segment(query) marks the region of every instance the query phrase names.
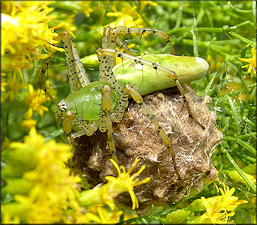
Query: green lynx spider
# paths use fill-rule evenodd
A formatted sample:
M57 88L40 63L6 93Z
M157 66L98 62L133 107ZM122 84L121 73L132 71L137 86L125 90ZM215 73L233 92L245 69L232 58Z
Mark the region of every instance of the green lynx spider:
M103 29L102 46L96 51L99 61L99 80L91 83L88 78L81 63L74 44L71 40L68 31L62 32L62 39L64 44L71 94L58 104L47 89L43 81L45 72L50 62L50 57L46 59L41 68L40 86L58 107L58 115L65 111L65 117L62 125L65 134L69 135L72 129L72 124L77 126L82 130L71 134L72 139L84 135L91 136L98 128L102 132L107 132L108 142L112 157L117 163L116 151L114 141L112 125L113 122L118 123L122 120L124 113L128 105L128 97L131 96L141 107L149 119L158 131L163 141L171 153L175 170L178 176L179 176L172 147L172 143L170 139L161 127L143 100L142 96L163 89L177 86L181 93L188 110L190 118L203 129L205 128L193 117L188 103L185 97L183 84L202 78L207 73L209 66L205 60L197 57L177 56L167 33L162 31L150 28L133 28L121 27L113 28L107 27ZM165 54L147 55L144 59L136 58L122 42L119 38L118 34L132 34L132 33L141 35L145 33L153 34L157 35L166 40L171 50L174 55ZM120 45L128 53L122 53L116 50L116 44ZM120 65L115 66L117 57L127 60ZM136 67L141 67L138 72L130 72ZM129 71L124 73L125 66ZM78 89L80 81L82 88ZM144 75L141 74L144 67Z

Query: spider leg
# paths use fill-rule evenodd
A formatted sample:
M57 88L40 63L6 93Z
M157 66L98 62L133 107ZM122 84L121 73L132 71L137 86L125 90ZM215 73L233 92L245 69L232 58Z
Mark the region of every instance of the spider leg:
M131 86L133 85L127 84L124 89L125 89L125 91L131 95L135 102L137 102L143 110L145 114L146 114L148 118L153 124L156 129L160 135L164 143L168 148L170 151L172 158L174 167L176 174L180 180L180 177L177 166L175 158L175 155L172 148L172 143L170 139L163 129L159 124L157 120L152 113L144 101L142 97L138 91Z

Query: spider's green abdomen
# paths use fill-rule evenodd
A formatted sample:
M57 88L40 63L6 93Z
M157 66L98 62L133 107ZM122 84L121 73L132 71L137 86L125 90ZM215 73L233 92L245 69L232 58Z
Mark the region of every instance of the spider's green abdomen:
M75 92L71 93L68 97L64 99L64 101L67 107L67 110L74 112L78 115L83 119L87 121L94 121L99 120L101 111L102 99L102 87L109 84L106 82L98 81L96 81L80 89ZM112 106L111 111L113 110L116 104L117 100L117 98L113 91L111 92L112 100Z

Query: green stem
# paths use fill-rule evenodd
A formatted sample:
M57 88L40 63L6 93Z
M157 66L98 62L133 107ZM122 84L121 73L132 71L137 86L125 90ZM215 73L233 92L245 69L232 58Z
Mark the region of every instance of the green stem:
M252 99L256 98L256 88L253 87L251 94L249 98L249 100L254 100ZM254 85L256 85L255 83Z
M227 33L229 33L229 34L239 39L247 44L249 44L252 48L256 48L256 43L252 41L251 41L248 39L247 39L244 37L232 31L231 31Z
M214 40L211 42L212 44L220 46L223 45L238 45L240 42L240 40L236 39L230 40L232 39L228 40L215 40L217 41Z
M126 220L116 224L123 224L121 223L125 224L123 223L128 224L130 224L134 222L137 222L139 219L140 221L143 220L148 221L144 219L151 219L153 217L159 216L163 216L168 214L174 211L175 210L173 206L172 206L167 209L159 212L153 213L149 213L151 214L142 217L138 217Z
M256 24L256 1L254 0L252 0L252 13L253 11L254 24Z
M213 42L208 41L208 42L197 41L198 48L199 47L206 48L211 50L219 54L223 57L229 60L230 61L234 60L234 56L231 56L231 57L226 53L237 53L238 50L236 49L232 49L227 47L215 45L211 43ZM180 42L183 44L189 45L193 46L194 43L193 40L183 39Z
M228 152L223 146L222 144L221 147L221 151L224 153L228 160L229 160L236 170L245 181L251 189L255 192L256 192L256 188L252 182L248 179L240 168L235 162L231 156Z
M256 163L256 158L255 158L248 156L245 155L244 157L246 161L247 160L250 161L252 163Z
M223 140L235 141L240 145L246 149L254 156L256 156L256 149L251 146L244 141L240 139L239 138L239 137L234 138L236 137L226 136L222 138L224 139Z
M256 132L253 132L248 134L242 135L241 135L237 138L243 139L244 138L255 137L256 136Z
M248 25L253 25L253 27L254 27L253 23L251 21L247 20L248 21L245 21L239 24L235 25L237 28L244 26L250 24Z
M191 31L195 32L199 32L216 33L224 33L222 32L227 31L236 30L237 28L236 26L232 27L224 26L223 28L207 27L201 27L195 28L185 27L175 28L169 31L168 34L171 35L171 34L183 31L186 31L191 32Z
M191 34L192 32L193 40L193 46L194 56L197 57L199 56L198 51L197 39L196 35L192 30Z
M240 126L239 123L240 125L239 115L232 100L229 96L229 95L226 94L225 96L227 99L231 108L233 117L235 121L235 124L238 137L239 136L241 132Z
M237 8L236 7L232 5L230 1L227 2L230 7L234 10L239 13L243 13L248 14L252 12L252 10L244 10Z
M63 132L64 134L63 129L59 129L55 131L45 137L44 141L47 142L52 139L57 137L63 134Z
M183 11L183 1L181 1L180 4L178 11L178 19L176 20L176 24L174 28L176 28L180 27L181 21L182 21L182 17L183 13L182 15Z
M222 74L221 72L224 68L225 64L223 63L221 67L218 69L219 70L215 72L206 86L206 88L204 90L204 94L207 95L212 96L212 92L216 91L215 90L215 88L211 89L212 86L215 79L219 79L219 81ZM216 85L215 87L217 87Z

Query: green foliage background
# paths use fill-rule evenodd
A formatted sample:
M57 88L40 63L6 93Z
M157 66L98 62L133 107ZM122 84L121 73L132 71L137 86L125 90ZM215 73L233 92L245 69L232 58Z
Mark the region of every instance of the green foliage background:
M190 83L197 91L198 95L208 95L212 98L211 109L217 113L217 126L222 132L224 136L222 143L216 149L212 158L214 165L219 171L219 179L228 185L236 189L235 196L249 202L239 206L233 219L237 223L256 223L255 214L256 207L255 194L256 190L255 185L242 171L256 178L256 72L251 77L248 68L240 68L245 64L237 58L252 58L252 49L256 49L256 1L156 1L157 7L149 4L143 7L139 1L116 2L110 1L103 2L91 1L90 6L91 10L89 18L80 6L75 2L58 1L51 4L54 9L52 13L57 15L57 19L50 22L49 27L57 24L64 19L74 15L75 36L73 40L77 45L78 52L92 81L97 80L98 71L98 62L94 60L95 50L100 47L102 28L113 22L117 22L117 17L107 15L115 9L125 17L130 11L125 9L126 5L131 7L137 6L137 16L142 19L145 26L165 31L169 34L178 55L199 56L208 60L210 67L209 74L202 80ZM21 141L28 132L18 125L22 122L25 109L16 110L14 106L22 105L18 98L11 106L6 103L2 107L2 136L8 137L10 141ZM69 86L66 77L64 53L56 53L48 71L48 79L57 92L58 101L69 94ZM153 35L145 37L122 37L128 39L127 45L137 43L133 48L139 56L146 52L153 53L169 53L169 49L163 40ZM42 117L35 115L33 119L37 120L37 131L47 137L59 128L55 118L56 107L49 102L44 104L51 110ZM167 214L177 209L186 208L191 201L173 205L164 211L158 212L158 209L145 217L131 220L133 221L150 223L154 221L169 222L162 220ZM35 64L35 68L22 70L25 80L37 87L38 78L36 72L38 65ZM216 195L216 190L212 184L202 192L194 199L204 196L207 198ZM65 141L62 135L55 138L60 142ZM89 61L89 55L93 60ZM181 223L189 222L185 220Z

